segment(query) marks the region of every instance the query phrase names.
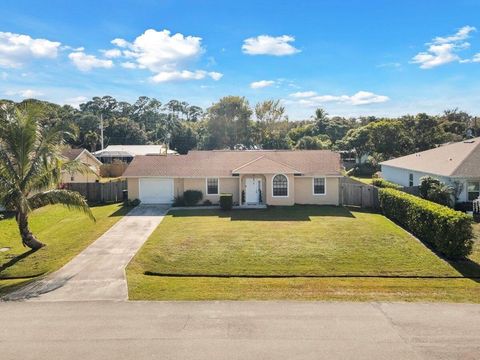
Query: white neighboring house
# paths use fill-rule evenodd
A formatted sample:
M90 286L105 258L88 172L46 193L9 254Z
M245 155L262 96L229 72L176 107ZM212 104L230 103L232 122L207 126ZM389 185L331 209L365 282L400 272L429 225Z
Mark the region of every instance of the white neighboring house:
M470 202L480 197L480 137L479 137L445 145L432 149L389 160L381 163L381 172L384 179L403 186L418 186L420 182L420 178L424 176L431 176L455 188L458 184L462 190L458 198L457 202Z
M109 164L115 161L115 160L130 163L136 155L149 155L172 154L177 154L177 152L173 150L168 149L166 145L162 144L160 145L108 145L105 149L94 152L93 155L104 164Z
M67 148L62 151L62 156L72 161L76 160L81 162L86 165L91 169L92 173L88 173L84 174L79 172L71 173L64 171L62 173L62 183L88 183L95 182L99 179L100 175L100 167L102 164L94 155L87 150L82 148L78 149L73 149Z

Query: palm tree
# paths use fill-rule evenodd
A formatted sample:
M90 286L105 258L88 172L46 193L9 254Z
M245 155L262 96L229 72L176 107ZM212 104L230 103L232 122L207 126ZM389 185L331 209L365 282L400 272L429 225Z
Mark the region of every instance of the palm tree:
M71 209L81 210L94 219L85 199L77 192L58 189L62 170L71 170L79 165L74 162L69 162L61 156L61 150L68 132L60 125L42 125L39 120L42 116L40 107L28 103L22 109L3 106L0 110L0 203L8 210L15 212L17 222L23 245L36 250L46 245L36 238L29 229L29 214L35 209L51 204L62 204Z

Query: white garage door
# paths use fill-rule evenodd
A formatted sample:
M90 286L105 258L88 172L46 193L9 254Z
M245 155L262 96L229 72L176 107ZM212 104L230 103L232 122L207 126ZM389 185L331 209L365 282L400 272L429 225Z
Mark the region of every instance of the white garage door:
M147 204L169 204L173 202L174 194L174 183L173 179L161 178L140 178L139 185L139 196L142 203Z

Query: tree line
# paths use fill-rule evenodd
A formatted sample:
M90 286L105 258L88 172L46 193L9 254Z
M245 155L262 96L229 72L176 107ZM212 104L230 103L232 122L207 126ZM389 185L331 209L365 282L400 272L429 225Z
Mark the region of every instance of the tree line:
M429 149L446 142L458 141L469 137L480 136L480 118L457 109L447 110L437 116L423 113L392 118L367 117L349 118L329 115L319 107L309 119L297 121L289 121L286 111L280 100L267 100L251 106L244 97L228 96L222 98L206 109L174 99L164 103L154 98L142 96L133 103L118 100L110 96L95 97L76 108L68 105L61 105L30 99L18 104L3 99L0 103L15 106L33 102L43 107L45 124L56 122L71 128L74 134L68 141L71 146L84 147L92 151L100 150L100 123L103 122L105 144L151 144L168 143L170 147L183 154L192 149L323 149L354 151L359 157L367 154L374 163L394 157Z

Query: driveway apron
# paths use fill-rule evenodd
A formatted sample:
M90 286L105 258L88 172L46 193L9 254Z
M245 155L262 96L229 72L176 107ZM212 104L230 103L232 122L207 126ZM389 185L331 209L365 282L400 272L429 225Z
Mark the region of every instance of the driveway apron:
M15 300L28 299L32 301L81 301L104 300L127 300L128 294L125 269L129 262L159 224L168 210L168 206L156 205L141 205L134 208L111 228L88 247L62 268L43 279L28 285L9 295L7 300Z

